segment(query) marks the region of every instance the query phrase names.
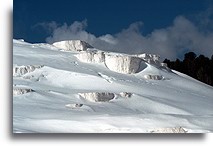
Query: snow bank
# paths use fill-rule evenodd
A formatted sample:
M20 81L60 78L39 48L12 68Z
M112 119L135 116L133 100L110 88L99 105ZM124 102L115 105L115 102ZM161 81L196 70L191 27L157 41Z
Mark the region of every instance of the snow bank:
M113 71L120 73L128 74L137 73L140 67L141 60L140 58L128 55L116 54L118 55L114 54L105 54L105 64L107 68Z
M93 50L94 51L89 50L87 51L83 51L76 55L76 56L81 62L90 63L100 63L104 62L105 56L103 51Z
M61 41L53 43L54 46L61 49L68 51L84 51L88 49L89 48L93 48L92 46L85 42L80 40L67 40L65 41Z
M187 133L187 132L184 128L180 127L175 127L171 128L161 128L155 129L149 132L154 133Z
M153 75L148 74L144 75L145 80L146 79L157 80L162 80L163 78L163 76L159 75Z
M38 69L43 67L43 65L34 65L20 66L15 65L14 67L13 65L13 76L21 76L27 73L33 72L35 69Z
M114 93L102 92L92 92L88 93L79 93L79 96L83 97L85 99L92 102L107 102L111 100L115 97L115 94Z
M20 88L16 87L14 88L13 89L13 95L21 95L27 93L34 91L33 90L29 88Z

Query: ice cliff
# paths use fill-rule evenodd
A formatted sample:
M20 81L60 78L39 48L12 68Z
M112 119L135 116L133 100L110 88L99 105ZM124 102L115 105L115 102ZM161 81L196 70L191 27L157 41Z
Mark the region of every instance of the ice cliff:
M87 63L99 63L104 62L105 58L104 52L103 51L95 50L91 50L87 51L83 51L76 55L77 58L81 61Z
M120 73L128 74L137 73L138 71L142 60L140 58L132 56L119 54L115 55L116 54L106 54L105 57L105 64L107 68L113 71Z
M167 68L167 65L159 61L160 57L158 55L146 54L142 54L132 55L124 54L109 52L102 51L92 47L92 46L85 42L80 40L69 40L65 41L61 41L52 44L55 46L61 49L69 51L77 51L79 52L75 55L81 62L88 63L104 63L106 67L112 71L125 74L132 74L140 72L144 68L145 68L147 64L145 63L151 64L157 67L162 67ZM147 76L147 79L161 79L159 75L159 77L153 76Z
M65 41L61 41L53 43L54 46L61 49L68 51L84 51L88 49L88 48L92 48L92 46L85 42L80 40L67 40Z

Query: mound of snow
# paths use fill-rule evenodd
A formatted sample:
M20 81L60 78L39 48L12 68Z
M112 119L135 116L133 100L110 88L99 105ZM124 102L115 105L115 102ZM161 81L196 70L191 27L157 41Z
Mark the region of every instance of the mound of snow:
M34 91L33 90L29 88L20 88L16 87L14 88L13 89L13 95L21 95L27 93Z
M123 92L119 93L121 97L128 98L130 98L132 95L132 93L126 92Z
M27 73L33 72L35 69L38 69L43 67L43 65L34 65L20 66L15 65L14 67L13 65L13 76L21 76Z
M161 128L155 129L149 132L154 133L187 133L187 132L184 128L180 127L176 127L172 128Z
M61 49L68 51L84 51L88 49L89 48L93 48L92 46L85 42L80 40L67 40L65 41L61 41L53 43L54 46Z
M100 63L104 62L105 56L103 51L93 50L94 51L90 50L89 50L87 51L83 51L76 55L76 56L81 62L90 63Z
M163 78L163 76L159 75L153 75L148 74L144 75L145 80L146 79L157 80L162 80Z
M111 100L115 97L115 94L114 93L102 92L91 92L89 93L79 93L80 96L89 101L94 102L107 102Z
M69 108L74 108L72 109L76 108L80 108L84 105L82 104L77 104L79 103L75 104L70 104L64 105Z
M137 73L140 67L141 60L140 58L128 55L116 54L118 55L114 54L105 54L105 64L107 68L111 70L119 73L128 74Z

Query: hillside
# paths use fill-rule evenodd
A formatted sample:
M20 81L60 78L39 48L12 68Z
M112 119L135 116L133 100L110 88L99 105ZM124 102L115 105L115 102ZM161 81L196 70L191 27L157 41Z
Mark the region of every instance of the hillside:
M147 54L132 55L108 52L102 51L95 48L82 41L69 41L61 43L47 44L32 44L19 40L13 40L13 133L20 133L83 133L87 132L103 133L114 132L119 133L126 132L124 133L176 132L213 132L213 88L188 76L168 68L165 63L159 63L159 56Z

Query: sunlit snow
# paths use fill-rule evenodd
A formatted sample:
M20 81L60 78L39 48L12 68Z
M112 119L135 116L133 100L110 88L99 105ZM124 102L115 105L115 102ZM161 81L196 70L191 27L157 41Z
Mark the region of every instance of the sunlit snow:
M70 46L69 50L61 49L53 45L47 44L33 44L27 43L21 40L13 40L13 67L14 71L13 78L13 133L20 133L97 133L145 133L166 132L177 133L206 132L213 132L213 88L190 77L167 68L165 64L159 62L159 57L154 55L145 54L137 55L131 55L108 52L104 52L89 46L84 42L79 42L74 45L70 45L74 42L70 42L66 46Z

